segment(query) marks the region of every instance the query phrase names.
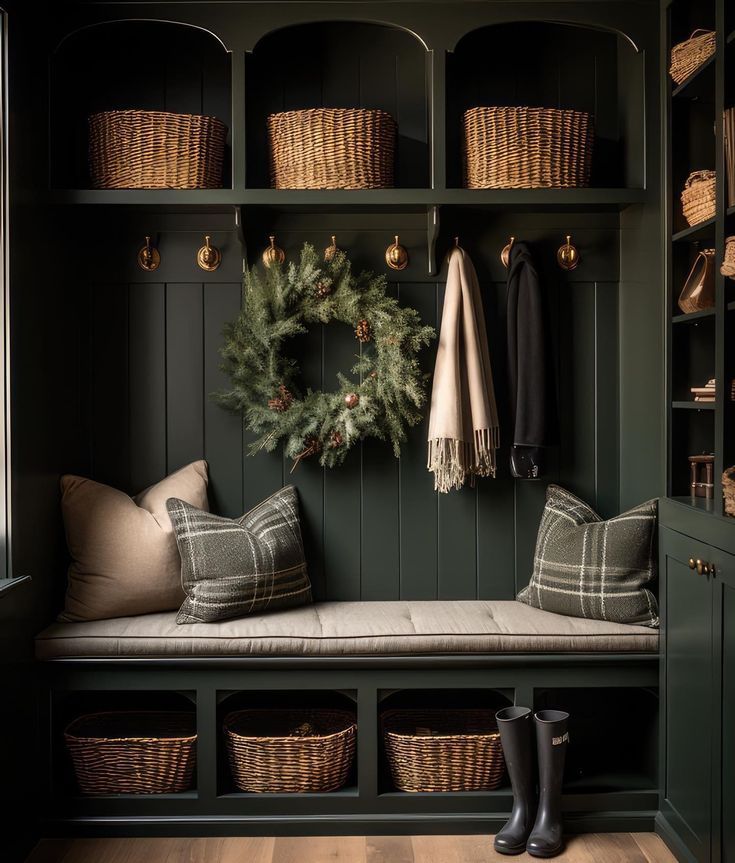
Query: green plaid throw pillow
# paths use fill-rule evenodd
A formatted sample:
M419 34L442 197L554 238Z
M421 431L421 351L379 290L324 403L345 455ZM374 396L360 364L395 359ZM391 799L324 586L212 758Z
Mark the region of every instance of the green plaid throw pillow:
M238 519L233 520L213 515L176 498L167 500L167 509L173 525L182 563L182 585L187 596L177 615L177 624L208 622L306 604L311 601L311 587L307 572L299 520L297 494L293 485L280 490Z
M580 499L559 486L550 485L538 533L533 572L529 585L518 594L517 599L534 607L559 614L654 627L659 625L657 598L648 588L656 577L656 543L657 501L648 501L612 519L604 520Z

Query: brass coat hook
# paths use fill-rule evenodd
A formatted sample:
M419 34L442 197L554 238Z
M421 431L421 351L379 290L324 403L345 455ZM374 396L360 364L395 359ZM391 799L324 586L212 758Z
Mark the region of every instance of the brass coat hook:
M285 260L285 252L275 244L275 236L269 236L269 241L270 245L265 249L262 255L262 259L264 266L269 267L274 264L282 264Z
M155 270L159 267L161 259L158 249L152 244L150 236L145 236L145 245L138 251L137 259L139 266L144 270L150 272Z
M579 263L580 258L578 250L571 242L571 235L566 235L566 243L559 247L557 254L557 262L562 269L569 271L576 269Z
M508 270L510 258L510 253L515 241L515 236L510 236L509 241L503 248L500 255L500 259L504 267Z
M198 249L196 258L198 266L202 269L208 272L214 272L220 265L222 258L220 250L210 244L211 237L206 234L204 245Z
M331 239L331 244L325 248L324 253L324 261L328 263L332 261L339 250L336 244L336 236L332 234Z
M407 250L399 242L399 236L395 234L394 243L386 248L385 259L386 263L391 269L398 270L402 270L406 268L409 262L409 258Z

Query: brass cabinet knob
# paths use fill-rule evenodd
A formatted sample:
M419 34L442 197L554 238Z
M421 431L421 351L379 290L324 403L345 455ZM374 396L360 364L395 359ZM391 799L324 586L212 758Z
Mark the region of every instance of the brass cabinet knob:
M704 561L697 559L696 564L696 570L699 575L705 575L709 574L710 569L708 563Z
M694 558L690 558L688 564L690 570L694 570L696 566L696 564Z

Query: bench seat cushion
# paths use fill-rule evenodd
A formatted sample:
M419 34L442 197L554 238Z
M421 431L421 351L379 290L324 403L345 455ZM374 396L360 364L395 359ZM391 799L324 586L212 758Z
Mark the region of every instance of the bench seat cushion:
M520 653L650 653L658 650L658 634L650 628L557 615L513 601L383 601L379 602L327 602L261 615L218 622L177 625L175 611L90 622L52 624L35 639L38 659L101 657L333 656Z

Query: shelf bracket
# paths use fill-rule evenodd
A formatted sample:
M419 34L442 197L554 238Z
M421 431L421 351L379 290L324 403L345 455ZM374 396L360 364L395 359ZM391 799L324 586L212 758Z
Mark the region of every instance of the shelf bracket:
M243 214L241 205L234 205L234 221L237 240L240 246L243 264L243 273L247 265L247 252L245 235L244 231Z
M436 205L428 207L427 214L427 250L428 274L432 276L437 274L436 257L436 243L438 238L440 226L440 208Z

